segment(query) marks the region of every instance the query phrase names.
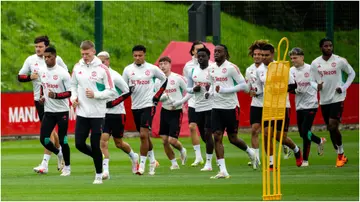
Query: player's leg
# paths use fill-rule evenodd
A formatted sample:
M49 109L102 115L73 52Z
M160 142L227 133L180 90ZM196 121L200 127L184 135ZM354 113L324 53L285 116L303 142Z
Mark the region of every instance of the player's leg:
M68 130L68 122L69 112L58 113L57 118L58 130L59 144L61 145L62 149L63 150L59 150L58 159L58 168L62 163L63 160L65 163L65 165L63 169L62 168L62 172L61 176L69 176L71 171L70 166L70 148L68 144L67 132ZM62 156L60 154L61 154L62 152Z
M51 153L53 153L45 148L44 149L44 153L42 161L39 165L39 166L33 168L35 172L39 172L39 170L43 170L45 169L44 166L48 167L48 162L50 161ZM44 105L39 103L39 101L34 101L34 104L36 108L40 122L41 123L44 116Z
M156 160L155 155L153 149L153 145L151 139L152 133L151 129L153 117L154 116L156 111L156 107L150 107L146 108L144 115L142 118L146 121L141 123L147 123L142 127L147 127L148 141L148 152L147 154L149 158L149 173L150 175L154 175L155 173L155 168L159 166L159 164Z
M103 172L102 179L104 179L105 180L110 178L109 171L109 156L108 145L109 143L110 135L107 130L107 132L103 131L102 136L101 134L100 144L101 152L102 150L103 159L102 164L103 162ZM105 124L106 126L106 123Z
M170 168L171 170L175 169L179 169L179 166L176 161L175 155L170 145L169 138L170 122L171 116L170 111L163 108L162 107L160 114L160 128L159 132L161 139L162 137L163 148L164 146L164 151L166 155L171 162L171 164L172 164Z
M239 138L237 134L238 134L239 121L240 109L239 107L234 108L236 109L225 110L222 112L226 115L224 116L223 117L225 122L226 132L227 132L230 143L247 153L249 157L252 162L253 168L256 169L258 168L258 162L256 156L255 151L249 147L248 146L243 140Z
M318 155L323 155L324 145L326 141L326 138L322 137L319 137L314 134L311 130L313 123L314 120L316 115L317 109L318 108L312 108L314 109L309 109L308 115L306 120L307 124L307 128L309 132L308 133L308 139L312 142L316 143L317 145Z
M52 143L50 139L51 131L55 128L56 122L56 118L50 114L49 113L45 113L43 119L42 123L41 121L40 136L40 141L41 143L44 147L45 148L51 152L55 152L57 155L59 152L59 150L54 146L53 141ZM48 171L48 163L46 160L45 163L42 163L42 168L36 170L34 169L35 172L42 173L47 173Z
M207 128L205 128L206 126L206 112L205 111L201 112L196 112L197 121L197 125L200 133L200 136L202 140L206 145L206 162L204 166L201 170L202 171L212 171L212 165L213 149L210 149L212 148L208 146L212 143L210 142L208 145L207 140L208 142L206 133L208 133L209 132Z
M269 122L270 121L264 121L264 140L263 138L264 144L264 150L265 154L267 154L269 153L269 169L272 170L273 168L273 142L272 137L273 139L273 133L274 123L273 121ZM268 148L268 146L267 141L268 143L268 138L270 138L270 143ZM270 127L270 132L269 130ZM268 151L269 149L269 152Z
M287 136L287 134L290 122L290 108L286 108L285 119L284 128L282 145L286 145L287 146L291 149L293 150L295 158L296 158L296 164L299 168L301 165L303 160L301 151L300 149L291 138ZM277 141L280 141L281 131L283 121L277 121L277 126L276 131L277 129L276 137Z
M254 150L259 163L260 164L259 145L259 134L261 131L261 127L262 111L262 107L255 107L251 106L250 111L250 115L251 133L251 141L252 147Z
M339 102L337 103L332 103L331 105L329 123L328 129L330 133L330 135L334 141L337 148L337 153L338 155L336 163L336 167L341 167L345 165L348 161L347 157L344 154L344 150L342 142L342 136L339 129L339 125L340 123L343 110L343 106L344 102Z
M308 123L306 123L307 116L308 114L308 110L304 109L302 110L298 110L297 113L297 123L299 132L301 137L303 141L303 161L301 166L304 167L308 166L308 157L310 153L311 141L309 141L308 136Z
M102 153L100 147L101 131L104 120L103 118L91 118L90 121L91 132L90 139L92 154L94 164L96 172L95 179L93 183L96 184L101 184L102 182L102 172L103 168L102 163Z
M330 138L333 145L333 147L337 152L338 148L336 144L336 135L335 135L331 133L330 134L329 126L330 117L331 107L332 104L328 104L326 105L320 105L323 118L324 121L327 127L328 132L329 130L330 136Z
M180 157L182 165L185 165L187 158L187 153L186 149L182 146L182 144L178 139L180 132L183 114L182 111L182 109L174 111L171 111L171 117L169 117L169 133L168 131L169 137L169 143L178 150L180 151Z
M90 130L90 122L88 118L78 116L76 117L75 136L75 145L78 150L83 153L91 157L92 157L92 149L89 144L88 146L86 143L86 139L88 138Z
M204 163L201 152L200 141L200 139L197 132L196 115L195 109L191 107L189 107L188 110L188 116L190 132L192 143L195 153L195 161L190 165L193 166L197 166Z

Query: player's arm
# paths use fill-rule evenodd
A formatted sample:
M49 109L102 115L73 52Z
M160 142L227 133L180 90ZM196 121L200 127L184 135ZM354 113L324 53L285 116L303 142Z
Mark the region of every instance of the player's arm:
M74 68L73 69L73 70L70 83L71 95L70 100L72 103L77 102L78 98L78 81L76 77L76 64Z
M105 85L105 89L102 91L98 91L94 92L94 98L97 99L101 99L101 100L105 99L109 99L113 97L116 93L115 90L114 83L110 74L109 70L106 68L101 68L104 70L103 73L103 84Z
M231 67L233 68L229 68L229 77L233 79L237 84L237 85L230 87L222 87L219 89L219 93L233 93L241 91L245 91L245 92L249 91L248 86L246 83L244 78L240 71L237 67Z
M344 59L342 60L343 64L341 67L341 71L343 71L347 73L348 75L346 82L341 86L339 87L341 90L341 92L338 91L340 90L337 90L339 94L340 93L345 92L349 86L350 86L353 81L355 77L355 72L351 65Z
M253 87L250 81L251 77L251 75L249 69L250 68L247 68L245 74L245 82L247 83L248 87L249 90L244 92L249 93L250 93L250 90L253 90Z
M133 87L131 87L131 91L128 86L125 82L121 76L115 75L113 76L115 77L114 80L115 86L121 90L122 94L117 98L111 101L107 102L106 106L108 107L106 108L111 108L116 106L125 100L129 97L130 97L133 89Z
M184 93L183 96L181 100L178 100L173 103L174 107L177 107L183 104L189 100L193 95L193 94L188 93L185 91L185 95ZM180 91L181 90L186 90L187 89L187 83L184 78L184 77L179 76L181 77L178 78Z
M310 67L310 73L311 79L310 83L312 87L316 89L318 91L322 90L322 86L323 82L321 78L321 75L320 75L316 65L313 61Z
M166 88L168 80L164 73L158 68L156 67L154 67L154 76L160 80L160 87L158 91L156 93L153 98L153 103L156 105Z
M296 91L297 87L297 83L296 83L293 75L290 69L289 73L288 88L288 92L294 94L298 93Z
M28 61L29 59L27 58L24 63L18 74L18 81L21 82L27 82L32 81L31 75L29 73L31 72L30 67L30 65ZM35 79L37 78L32 78Z
M50 97L48 98L57 99L62 99L69 98L71 95L71 80L70 76L68 72L64 71L63 78L64 79L62 79L65 91L63 92L58 93L52 92L50 91L48 95Z

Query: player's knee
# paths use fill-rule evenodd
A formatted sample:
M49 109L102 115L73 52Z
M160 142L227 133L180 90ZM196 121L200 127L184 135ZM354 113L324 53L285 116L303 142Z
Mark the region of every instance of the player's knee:
M169 143L172 145L176 145L178 141L176 138L170 137L169 138Z
M169 140L166 136L166 138L162 138L162 142L164 146L168 145L169 144Z
M216 141L221 141L222 133L220 131L215 131L213 134L215 142Z
M76 148L80 151L84 150L86 146L86 144L84 143L76 142L75 145Z

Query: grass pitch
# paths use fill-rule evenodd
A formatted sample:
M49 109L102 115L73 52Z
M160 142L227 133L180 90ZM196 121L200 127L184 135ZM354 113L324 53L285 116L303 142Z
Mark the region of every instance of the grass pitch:
M22 201L27 200L45 201L59 200L106 201L153 200L157 201L164 200L219 201L262 200L262 180L261 170L254 171L246 164L249 160L247 154L231 145L225 136L224 142L226 163L231 179L214 180L208 177L216 174L218 170L213 159L213 172L200 172L200 167L193 167L189 165L195 160L190 138L179 138L188 151L188 161L186 166L181 166L180 170L170 171L170 162L166 157L160 139L153 139L156 159L160 162L160 167L156 169L155 176L148 176L148 164L146 168L146 174L142 176L132 175L131 170L131 164L127 155L110 143L110 171L111 179L98 186L92 184L95 175L92 159L79 152L74 145L74 138L68 138L71 150L71 176L62 178L56 168L57 160L53 154L49 164L49 173L45 175L36 174L32 169L40 163L43 155L43 149L38 140L23 140L2 142L1 177L1 199ZM294 156L287 160L282 160L281 165L282 200L309 200L313 201L324 200L335 200L339 201L350 200L359 200L359 131L342 131L344 148L349 161L343 168L335 168L336 155L327 132L318 132L317 135L326 137L328 141L325 145L325 156L317 156L316 145L312 145L309 161L310 166L306 168L296 168ZM134 150L139 152L139 138L125 138ZM290 133L289 136L302 148L302 141L297 133ZM241 138L250 144L250 135L240 134ZM202 142L202 155L205 157L205 148ZM179 152L175 150L177 157L179 157Z

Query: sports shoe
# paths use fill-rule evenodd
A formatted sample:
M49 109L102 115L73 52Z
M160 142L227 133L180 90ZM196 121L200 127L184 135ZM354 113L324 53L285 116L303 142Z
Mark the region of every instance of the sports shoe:
M58 164L57 167L58 171L61 171L63 169L64 165L63 155L61 151L61 149L57 156L58 160Z
M102 183L102 178L100 177L95 177L95 181L94 179L93 184L102 184L103 182Z
M284 157L282 158L286 159L289 159L292 153L291 149L289 147L285 146L283 147L284 151Z
M219 172L217 175L209 177L211 178L209 179L226 179L230 178L230 175L227 173Z
M138 165L138 168L135 174L139 175L143 175L144 173L144 169L139 167Z
M259 166L257 157L255 153L256 152L253 152L248 154L251 161L252 166L255 171Z
M319 143L317 147L318 155L321 156L323 155L324 148L324 144L327 140L325 139L327 138L321 137L321 141L320 145Z
M308 167L309 165L308 161L303 161L301 165L301 167Z
M208 165L206 165L199 171L212 171L212 167Z
M203 165L204 164L204 160L202 159L198 160L197 158L191 165L193 167L197 167L199 165Z
M179 165L177 164L170 166L170 170L175 170L180 169Z
M299 168L302 164L303 160L302 155L300 147L298 152L294 154L296 159L296 164Z
M269 167L269 171L273 171L273 165L270 165Z
M61 172L63 172L59 175L62 176L70 176L71 172L71 170L69 169L63 168Z
M131 159L132 165L132 173L135 174L136 174L137 170L137 169L139 165L138 160L139 162L139 156L136 152L134 155L134 158Z
M341 167L345 165L348 161L347 157L343 154L338 154L338 156L336 162L336 167Z
M157 166L157 162L156 161L152 163L150 163L149 170L149 175L154 175L155 173L155 169Z
M44 174L46 174L48 173L48 167L44 166L41 164L40 165L32 169L37 173Z
M181 153L180 157L181 159L182 165L185 165L186 164L187 156L187 151L184 147L184 151L185 152Z
M110 175L108 171L104 171L102 174L102 180L106 180L110 179Z

